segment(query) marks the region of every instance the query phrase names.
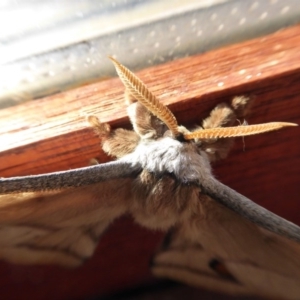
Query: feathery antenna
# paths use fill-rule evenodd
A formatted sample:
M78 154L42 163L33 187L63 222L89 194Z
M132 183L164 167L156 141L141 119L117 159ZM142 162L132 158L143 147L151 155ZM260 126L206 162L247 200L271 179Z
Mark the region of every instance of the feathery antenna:
M147 109L164 122L171 131L174 137L179 135L177 120L170 110L164 105L152 94L141 80L128 69L111 56L108 57L113 63L120 78L127 90L131 93L133 97L144 105ZM198 131L184 133L183 135L185 140L200 139L206 139L223 138L238 137L258 134L283 128L289 126L299 126L295 123L277 122L272 122L270 123L231 127L223 127L204 129L196 130Z
M159 102L159 100L152 94L141 80L137 77L128 69L112 57L108 57L114 64L117 72L121 80L127 89L132 95L136 99L140 102L150 111L156 116L164 122L171 131L174 136L176 136L179 134L177 121L175 117L172 113L166 106Z
M184 134L184 138L187 140L195 139L197 138L201 139L201 138L205 139L222 138L238 137L258 134L279 129L290 126L299 126L295 123L279 122L271 122L269 123L258 124L252 125L243 126L229 127L221 127L199 130L192 132Z

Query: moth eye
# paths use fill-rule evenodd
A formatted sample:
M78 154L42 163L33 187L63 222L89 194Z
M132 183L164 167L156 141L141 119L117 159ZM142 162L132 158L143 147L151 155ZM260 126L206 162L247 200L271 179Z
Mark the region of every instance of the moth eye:
M231 274L223 263L217 259L212 259L209 263L209 267L212 269L222 277L225 278L232 280L236 280L232 274Z

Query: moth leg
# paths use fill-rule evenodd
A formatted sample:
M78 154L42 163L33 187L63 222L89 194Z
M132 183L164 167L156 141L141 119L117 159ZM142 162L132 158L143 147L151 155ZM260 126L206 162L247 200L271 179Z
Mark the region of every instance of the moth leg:
M237 96L233 98L233 99L230 105L225 103L218 104L215 108L211 111L210 116L203 120L202 126L204 129L220 127L233 126L236 122L237 119L245 117L248 114L253 102L253 98L245 96Z
M127 111L135 132L143 139L154 139L158 137L161 137L166 130L166 127L163 122L151 113L145 106L140 103L127 91L125 91L125 101L128 106Z
M207 118L203 120L202 125L204 129L220 127L228 126L232 126L235 123L236 119L236 115L234 111L231 107L231 106L225 103L220 103L212 110L210 114Z
M87 120L93 128L94 132L102 139L103 139L107 138L110 134L111 132L111 128L109 124L105 123L101 123L99 119L94 115L89 115L87 118Z
M135 132L120 128L115 130L112 130L109 124L105 123L101 123L96 116L91 115L87 119L92 126L96 134L100 137L103 151L107 153L108 155L113 156L119 158L123 156L132 152L138 144L140 139L138 135Z
M99 161L95 158L93 158L89 160L89 166L92 166L100 164L99 163Z
M251 105L252 101L252 97L242 96L238 96L233 98L231 105L224 103L218 105L211 111L210 116L203 120L202 126L204 130L205 129L220 127L234 126L237 120L246 116L249 112ZM225 158L230 150L234 142L234 138L222 138L218 139L208 139L199 141L200 148L206 152L208 156L210 161L214 161Z
M252 106L254 102L254 97L250 96L246 96L242 95L243 96L238 96L234 97L231 103L231 107L232 107L236 115L237 119L245 118L249 113L251 110Z

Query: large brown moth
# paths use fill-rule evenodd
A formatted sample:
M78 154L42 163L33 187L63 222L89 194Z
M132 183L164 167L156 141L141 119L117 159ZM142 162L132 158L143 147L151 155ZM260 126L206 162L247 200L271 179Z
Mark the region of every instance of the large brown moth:
M126 89L125 97L128 103L128 112L134 131L122 129L111 130L110 125L101 123L95 115L87 118L101 139L103 150L118 160L111 162L68 171L40 175L0 179L0 259L19 264L56 264L68 267L78 266L92 255L102 233L114 219L126 213L131 213L136 222L148 228L166 230L166 240L154 257L151 267L156 276L178 280L188 284L237 295L257 295L270 298L300 299L300 227L272 213L216 180L211 173L210 162L225 157L229 151L234 137L244 136L296 125L291 123L272 123L232 127L237 119L243 118L248 111L251 99L243 96L235 97L230 104L220 103L203 122L201 128L191 132L183 126L178 126L175 118L168 108L161 104L139 79L115 59L111 58Z

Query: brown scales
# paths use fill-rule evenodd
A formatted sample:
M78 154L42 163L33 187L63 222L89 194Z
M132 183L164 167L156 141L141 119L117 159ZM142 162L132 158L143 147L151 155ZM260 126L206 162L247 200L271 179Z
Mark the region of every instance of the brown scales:
M250 200L218 182L212 176L205 152L209 161L225 158L232 144L233 138L220 138L225 135L249 133L253 134L256 127L248 126L232 127L238 119L244 118L249 110L251 102L249 97L235 97L230 104L220 103L203 122L201 129L191 132L182 126L178 126L175 118L146 88L131 72L114 60L120 75L126 86L125 97L128 103L128 113L135 131L120 129L112 130L108 124L102 124L97 117L91 116L87 119L101 139L104 151L113 156L120 158L126 155L138 158L124 165L121 160L111 163L66 172L68 177L58 173L53 175L61 190L54 191L49 188L50 174L41 175L38 179L42 182L39 186L47 189L35 189L30 193L21 193L19 185L16 193L0 195L0 258L14 263L27 264L57 264L71 267L78 266L93 254L100 236L114 219L129 212L139 224L151 229L170 230L163 246L154 256L151 268L156 276L178 280L196 286L237 295L261 295L272 299L283 298L298 300L300 293L300 244L286 237L300 241L300 228L258 206ZM177 160L177 166L184 166L188 173L195 174L198 181L184 181L185 173L174 172L175 168L168 168ZM105 178L95 182L85 181L84 185L78 186L78 181L82 181L84 169L88 169L90 178L104 174ZM13 182L22 182L27 189L29 178L23 177L13 181L2 180L4 189ZM157 157L160 148L166 153L176 144L175 155ZM152 171L149 162L155 161L163 164L163 168ZM117 177L109 178L109 170L121 170ZM181 143L176 139L177 135L181 138L193 137L191 141ZM149 163L137 170L132 162ZM72 187L65 185L70 176L74 178ZM259 126L268 130L272 127L268 124ZM147 152L149 145L159 145ZM197 170L192 167L200 161ZM281 123L276 123L276 128L280 127Z

